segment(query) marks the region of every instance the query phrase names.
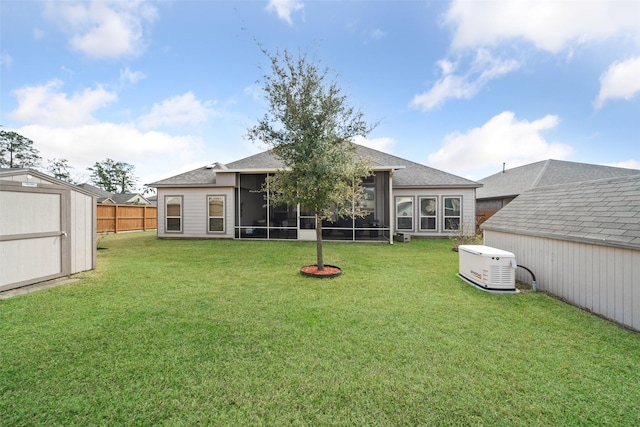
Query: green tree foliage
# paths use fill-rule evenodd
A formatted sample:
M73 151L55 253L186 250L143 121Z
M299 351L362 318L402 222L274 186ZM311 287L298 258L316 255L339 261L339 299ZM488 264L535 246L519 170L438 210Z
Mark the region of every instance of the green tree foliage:
M264 76L263 89L269 107L263 118L254 126L249 128L247 136L252 141L266 143L275 155L283 161L284 168L268 178L266 186L272 203L300 204L314 210L316 215L317 264L321 271L324 267L322 248L322 220L338 216L362 215L358 207L363 193L362 179L370 175L369 162L357 159L355 146L351 139L357 136L366 136L374 127L364 121L362 113L349 105L346 97L326 69L304 56L294 57L288 52L273 54L263 50L270 60L272 73Z
M20 168L39 167L41 160L38 150L33 147L33 141L15 132L2 130L0 133L0 167L15 168Z
M73 182L70 171L73 167L69 165L68 160L61 158L55 158L47 160L47 171L54 177L61 180L71 183Z
M133 173L135 168L133 165L108 158L101 162L96 162L93 167L87 168L91 173L91 180L96 186L113 193L125 193L134 191L137 180Z

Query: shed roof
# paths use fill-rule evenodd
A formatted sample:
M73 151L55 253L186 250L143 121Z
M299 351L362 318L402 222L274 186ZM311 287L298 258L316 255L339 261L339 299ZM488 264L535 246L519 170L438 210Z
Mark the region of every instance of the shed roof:
M640 250L640 174L631 176L536 188L526 191L482 224L481 228L485 230L552 238L636 249Z
M504 171L479 180L484 186L476 191L476 199L485 199L517 196L530 189L545 186L563 184L573 182L580 182L600 179L613 178L640 174L640 170L615 167L550 159L510 169Z
M12 176L31 175L40 179L48 182L51 184L64 187L70 190L75 191L96 198L96 194L83 188L65 181L56 178L31 168L0 168L0 178L4 177L6 179Z
M434 188L441 187L459 187L476 188L482 185L476 182L411 161L360 145L356 145L357 149L357 156L370 159L374 170L394 170L393 186L397 188L406 187ZM150 184L152 186L194 185L215 184L216 171L239 172L262 171L260 172L275 171L284 167L282 161L269 150L264 152L253 155L225 165L218 163L169 178Z

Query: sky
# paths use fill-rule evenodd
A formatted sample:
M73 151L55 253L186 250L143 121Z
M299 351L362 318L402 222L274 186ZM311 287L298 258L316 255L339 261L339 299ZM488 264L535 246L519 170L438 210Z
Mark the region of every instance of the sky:
M286 50L306 57L329 69L351 106L362 111L366 120L377 125L369 135L354 142L476 181L506 169L546 159L555 159L640 169L640 1L315 1L293 0L249 1L164 0L160 1L47 1L3 0L0 4L0 125L33 140L43 159L67 158L75 180L88 181L88 167L108 158L132 164L140 186L215 162L228 163L264 151L267 147L250 142L245 134L269 108L260 90L270 66L261 46L272 53Z

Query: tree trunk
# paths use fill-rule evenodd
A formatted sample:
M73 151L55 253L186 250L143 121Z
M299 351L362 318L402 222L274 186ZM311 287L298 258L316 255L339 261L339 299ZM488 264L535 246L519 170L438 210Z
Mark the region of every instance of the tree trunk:
M319 271L324 270L323 253L322 248L322 223L320 218L316 214L316 238L317 260L317 267Z

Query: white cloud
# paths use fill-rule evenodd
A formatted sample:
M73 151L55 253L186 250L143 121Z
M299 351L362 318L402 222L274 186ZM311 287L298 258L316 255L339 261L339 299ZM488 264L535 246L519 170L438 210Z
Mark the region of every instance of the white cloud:
M371 139L360 136L356 136L353 140L354 143L383 152L390 153L392 148L395 144L395 139L388 137L383 137L375 138Z
M560 143L547 141L541 133L547 130L552 129L558 125L560 119L554 115L548 115L535 121L517 120L512 112L506 111L495 116L480 127L474 128L464 133L455 132L447 135L444 139L441 148L428 156L428 164L439 169L460 173L491 167L496 171L504 161L511 167L522 165L537 161L551 158L560 159L566 158L572 151L572 147Z
M158 171L169 170L181 164L196 161L201 144L199 139L189 136L173 136L166 133L153 131L141 132L131 124L97 123L69 128L64 128L36 125L25 126L14 131L33 140L43 158L66 158L80 175L96 162L109 158L133 164L136 168L135 173L141 180L140 184L151 182L148 177L156 176Z
M375 28L369 32L369 38L372 40L380 40L386 37L387 33L381 29L377 28Z
M5 67L9 67L11 66L13 62L13 58L8 54L3 53L1 54L0 55L0 65Z
M156 19L156 9L143 1L129 2L120 1L106 2L92 1L90 2L52 2L48 3L47 15L61 25L64 30L70 33L69 43L71 48L91 57L103 59L114 59L123 56L139 55L144 49L146 44L144 29L144 24L152 22Z
M517 60L503 60L495 57L486 49L479 49L469 68L461 74L457 75L453 74L459 65L446 59L439 60L437 64L441 70L442 76L429 91L413 96L412 105L427 110L434 109L450 99L469 99L473 97L490 81L518 69L520 65Z
M69 97L58 89L64 84L59 80L52 80L43 85L23 87L14 91L18 102L18 108L10 113L10 117L17 120L34 124L66 127L94 123L93 112L117 100L117 95L99 86L92 89L86 89L80 93L76 93Z
M453 2L444 17L444 22L455 28L452 44L454 49L493 45L508 39L522 39L528 41L538 48L556 54L574 43L581 44L617 36L631 36L640 42L640 3L635 1L566 1L530 0L483 2L458 0Z
M297 0L269 0L269 4L267 5L266 10L270 12L276 12L279 18L285 21L290 25L292 25L292 21L291 16L292 13L303 9L304 6L303 3Z
M120 79L121 81L134 84L143 79L147 77L143 72L139 71L131 71L129 67L126 67L120 71Z
M594 103L595 108L598 109L602 107L607 99L611 99L620 98L628 100L632 98L636 93L640 92L640 56L612 64L600 78L600 91Z
M212 102L202 102L196 99L192 92L189 92L163 101L159 104L154 104L150 112L138 119L138 124L143 128L152 128L165 125L186 124L197 124L205 121L215 113L212 107Z
M640 160L630 159L629 160L613 163L609 163L605 164L606 166L619 167L621 168L636 169L640 170Z

